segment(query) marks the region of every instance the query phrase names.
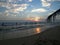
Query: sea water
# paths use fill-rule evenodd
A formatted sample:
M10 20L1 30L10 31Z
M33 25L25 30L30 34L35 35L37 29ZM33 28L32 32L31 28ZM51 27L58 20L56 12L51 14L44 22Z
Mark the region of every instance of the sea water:
M36 22L24 21L1 21L0 24L0 29L2 26L2 31L1 29L0 32L0 40L7 39L16 38L28 36L32 35L37 34L43 31L47 28L49 28L55 26L55 24L57 25L57 23L54 23L56 24L52 23L40 22ZM4 23L3 27L2 24L2 23ZM5 28L4 30L3 28ZM6 31L6 27L7 29ZM12 29L12 27L13 27L13 28ZM10 29L9 30L9 28L10 28Z

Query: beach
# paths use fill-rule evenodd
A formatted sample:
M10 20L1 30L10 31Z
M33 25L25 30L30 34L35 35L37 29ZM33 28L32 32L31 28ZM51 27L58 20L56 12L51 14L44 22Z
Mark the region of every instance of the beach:
M60 0L0 0L0 45L60 45Z
M60 26L54 26L56 27L49 28L42 32L37 34L25 37L19 38L8 39L4 40L0 40L0 45L41 45L39 44L43 45L42 44L46 45L44 44L49 45L53 45L54 43L52 42L57 42L54 44L58 45L60 41ZM49 43L45 44L47 43L44 43L44 41ZM41 42L43 43L40 43Z

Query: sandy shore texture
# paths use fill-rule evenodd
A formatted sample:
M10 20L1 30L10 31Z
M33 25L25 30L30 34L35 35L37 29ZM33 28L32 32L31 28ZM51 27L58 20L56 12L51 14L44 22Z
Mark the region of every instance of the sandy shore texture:
M26 37L18 38L10 39L4 40L0 40L0 45L60 45L60 26L55 26L55 27L47 29L45 30L47 31L44 31L38 34Z

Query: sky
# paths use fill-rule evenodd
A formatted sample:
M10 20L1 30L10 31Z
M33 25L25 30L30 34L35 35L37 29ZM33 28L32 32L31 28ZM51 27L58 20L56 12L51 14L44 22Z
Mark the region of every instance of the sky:
M60 9L60 0L0 0L0 20L30 20L31 18L33 21L35 18L37 18L37 17L40 18L41 21L42 19L46 19L49 15L56 11L56 10ZM32 19L33 17L34 19Z

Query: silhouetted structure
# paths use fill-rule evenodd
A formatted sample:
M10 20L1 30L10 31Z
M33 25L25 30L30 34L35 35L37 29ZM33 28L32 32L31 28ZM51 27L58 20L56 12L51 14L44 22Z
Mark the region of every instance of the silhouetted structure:
M55 22L56 16L59 15L60 15L60 9L58 10L52 14L48 16L47 21L48 22Z

